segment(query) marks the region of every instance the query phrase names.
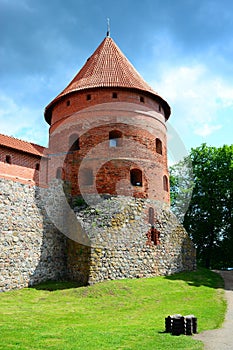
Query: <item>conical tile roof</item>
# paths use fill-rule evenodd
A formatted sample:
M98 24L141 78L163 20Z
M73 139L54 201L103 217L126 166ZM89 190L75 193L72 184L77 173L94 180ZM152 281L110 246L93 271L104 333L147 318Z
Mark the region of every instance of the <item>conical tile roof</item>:
M108 87L135 89L149 93L160 100L165 110L166 117L168 118L170 114L170 108L166 101L161 98L143 79L119 48L113 40L113 39L107 36L102 42L91 56L87 60L85 64L70 83L45 109L45 118L49 123L50 115L50 111L53 106L60 98L73 92L95 88Z

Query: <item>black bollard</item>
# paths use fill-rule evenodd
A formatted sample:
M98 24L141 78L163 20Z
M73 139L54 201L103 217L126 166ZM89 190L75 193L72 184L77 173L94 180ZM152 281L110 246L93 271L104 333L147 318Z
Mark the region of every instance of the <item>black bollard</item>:
M185 334L185 330L184 317L182 316L177 316L179 317L175 317L173 318L172 327L172 335L176 335L177 336L183 334Z
M174 314L176 315L169 315L169 316L165 318L165 331L166 333L170 333L173 335L177 335L177 336L182 334L187 335L192 335L193 333L197 333L197 318L193 315L191 315L183 316L179 314Z

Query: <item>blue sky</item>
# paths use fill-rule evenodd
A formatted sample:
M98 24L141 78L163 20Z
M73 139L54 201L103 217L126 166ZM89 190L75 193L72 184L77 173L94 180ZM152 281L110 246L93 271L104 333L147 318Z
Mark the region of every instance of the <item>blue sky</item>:
M169 122L188 150L205 142L209 145L220 146L224 144L232 144L233 114L233 0L121 0L115 1L95 0L0 0L0 133L10 135L46 146L48 141L48 127L43 117L44 108L55 96L63 90L104 38L106 34L106 19L110 17L112 38L146 81L171 105L172 113Z

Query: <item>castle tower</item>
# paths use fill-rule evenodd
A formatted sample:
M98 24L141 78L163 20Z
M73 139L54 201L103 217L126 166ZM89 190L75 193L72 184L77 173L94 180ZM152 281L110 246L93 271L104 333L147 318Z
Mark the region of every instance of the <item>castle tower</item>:
M84 283L92 283L108 279L161 275L192 268L194 266L193 247L184 230L169 211L169 183L167 163L167 151L166 122L170 115L170 108L167 102L144 81L108 34L71 82L45 109L45 119L50 125L48 182L62 181L69 201L74 206L75 218L71 220L67 213L59 209L59 220L66 221L66 227L79 231L75 224L76 217L88 239L80 241L80 235L73 233L67 243L68 251L67 259L69 276ZM59 194L54 201L59 200Z
M58 168L62 171L62 178L72 184L72 196L88 193L97 193L119 195L133 195L134 197L149 198L163 202L169 203L169 186L167 164L166 122L170 114L170 107L141 77L110 37L106 37L71 82L45 109L45 119L50 125L50 147L53 154L67 153L66 158L59 167L54 166L51 176L60 176Z

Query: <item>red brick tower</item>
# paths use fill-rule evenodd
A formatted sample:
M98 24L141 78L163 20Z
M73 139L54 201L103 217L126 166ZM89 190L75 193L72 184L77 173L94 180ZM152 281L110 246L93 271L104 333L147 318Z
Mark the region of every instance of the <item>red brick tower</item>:
M166 101L157 94L142 78L123 54L111 38L107 36L70 83L45 109L45 119L50 125L50 154L53 155L50 168L50 178L59 177L71 184L71 193L73 197L82 194L98 194L123 195L143 198L147 198L169 204L169 188L167 160L166 122L170 115L170 108Z
M72 81L45 109L45 118L50 125L50 133L48 174L49 186L46 190L45 201L49 215L56 227L68 237L67 244L67 273L70 278L86 284L111 279L145 277L167 274L193 268L195 261L192 244L185 231L169 210L169 187L167 161L166 122L170 115L170 107L141 77L109 36L107 36ZM72 208L67 203L67 194ZM55 177L65 181L53 180Z
M107 36L72 81L45 109L45 119L51 125L50 130L49 147L45 148L34 144L0 134L0 211L2 232L3 276L0 282L2 290L34 284L49 279L63 278L76 280L85 285L111 279L150 277L195 269L195 250L191 241L186 232L169 208L169 187L167 163L166 123L170 113L170 107L141 77L109 36Z

